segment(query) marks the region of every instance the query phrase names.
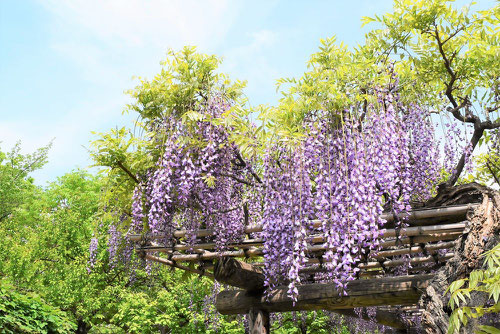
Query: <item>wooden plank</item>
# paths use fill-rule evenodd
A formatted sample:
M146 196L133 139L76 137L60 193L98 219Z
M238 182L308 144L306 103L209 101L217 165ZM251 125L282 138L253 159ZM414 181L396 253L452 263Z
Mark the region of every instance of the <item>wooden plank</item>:
M269 312L281 312L311 310L325 310L348 309L358 307L389 305L413 305L418 301L423 289L427 286L433 275L418 275L364 280L356 280L348 282L345 291L339 290L336 284L317 283L298 286L298 298L295 303L287 296L288 286L282 286L268 292L268 297L252 295L245 291L221 291L218 295L216 301L216 308L222 314L246 314L252 309L265 310Z
M264 277L263 270L248 263L243 262L230 258L222 258L216 262L214 270L215 279L222 283L242 288L256 294L260 294L265 290L264 281ZM398 329L406 329L405 324L397 313L384 310L376 310L374 318L379 324L392 327ZM250 331L252 334L252 327L256 333L269 333L262 329L267 327L260 325L264 318L268 320L269 316L266 311L256 310L250 310L249 314L250 324L254 321L255 327L250 326ZM359 315L351 309L348 310L340 309L338 310L333 310L333 312L347 316L354 317L361 317L366 320L371 320L371 319L364 308Z

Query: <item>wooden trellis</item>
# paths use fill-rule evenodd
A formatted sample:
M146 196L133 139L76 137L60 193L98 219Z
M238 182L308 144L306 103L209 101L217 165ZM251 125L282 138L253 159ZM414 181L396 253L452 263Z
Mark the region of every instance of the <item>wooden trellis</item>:
M127 238L138 243L137 250L146 258L166 265L209 277L242 290L224 290L217 296L216 309L223 314L249 314L253 333L267 333L269 325L269 312L279 312L323 309L354 317L353 307L380 306L375 317L378 322L402 330L407 326L396 314L403 312L407 315L416 314L420 312L416 304L422 292L433 277L432 272L442 266L446 261L454 256L453 250L457 240L467 227L467 214L480 204L472 204L417 209L397 217L387 213L382 216L387 222L385 231L380 238L380 248L364 255L359 265L358 279L349 282L345 291L339 291L335 284L307 282L299 286L298 300L295 304L287 295L287 286L279 287L269 292L267 300L263 295L264 279L262 266L263 240L255 235L262 231L262 225L245 227L245 237L237 243L226 245L225 251L217 252L215 243L206 241L214 237L214 230L204 229L196 231L197 244L193 245L186 244L185 239L188 231L178 230L174 232L175 243L171 248L157 244L163 236L149 236L129 234ZM309 236L309 246L307 250L307 265L300 271L306 277L325 270L321 259L322 255L327 249L324 243L324 236L318 230ZM407 262L412 265L407 276L397 276L393 269ZM403 219L409 227L403 228L395 228L395 222ZM322 221L313 221L315 228L321 227ZM401 255L409 255L403 259ZM197 266L189 265L196 262Z

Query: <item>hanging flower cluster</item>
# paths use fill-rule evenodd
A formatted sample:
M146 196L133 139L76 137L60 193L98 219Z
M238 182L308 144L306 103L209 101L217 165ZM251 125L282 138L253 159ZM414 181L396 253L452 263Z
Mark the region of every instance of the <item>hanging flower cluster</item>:
M470 138L473 130L465 124L459 127L459 123L450 121L450 122L444 124L445 128L443 138L444 136L444 169L447 173L452 174L456 172L455 168L458 161L463 154L465 158L465 168L468 173L472 172L472 146L470 142Z
M376 248L385 222L380 217L385 207L396 215L410 209L410 199L427 199L439 175L438 150L432 137L434 132L426 111L416 106L402 108L389 91L380 91L378 109L373 105L363 125L346 111L342 113L340 122L330 121L326 112L306 123L310 130L301 145L293 150L277 147L270 149L265 161L265 208L263 217L266 284L270 287L289 281L289 293L293 298L297 298L297 285L301 282L300 271L306 264L308 247L312 245L308 237L313 229L311 219L319 219L322 223L319 229L324 238L325 252L321 258L328 279L343 287L346 282L354 277L357 270L356 265L367 251Z
M264 267L266 286L270 288L287 282L289 295L296 299L298 292L297 286L304 278L300 271L308 265L309 249L313 244L310 236L315 233L322 236L325 253L320 257L325 273L320 275L324 279L335 282L341 287L356 274L356 266L367 252L378 247L378 241L386 221L380 218L383 211L388 210L396 215L410 209L410 200L426 200L439 176L439 154L428 112L417 105L403 106L399 101L394 85L375 91L378 101L368 106L362 119L352 110L347 109L332 117L331 111L320 111L304 120L305 137L299 144L285 145L279 141L269 147L259 167L264 171L261 178L255 174L250 163L243 161L236 145L229 140L228 128L211 121L227 112L230 107L221 97L208 100L198 112L204 116L189 122L172 116L161 122L162 141L157 144L163 150L154 169L149 170L135 190L133 196L131 229L136 232L163 236L163 245L173 245L173 230L180 228L187 230L186 242L192 246L197 241L195 231L201 228L213 229L216 248L220 251L245 237L244 226L255 223L262 224Z
M220 251L229 243L239 240L243 234L244 221L243 197L249 174L249 171L244 162L238 163L236 146L228 141L228 131L221 125L217 125L205 119L186 122L186 120L170 117L164 124L162 131L167 134L165 142L160 144L164 150L154 170L150 171L144 182L138 185L134 192L132 210L132 229L136 232L142 232L146 222L149 234L165 236L164 243L168 245L172 244L173 233L176 228L184 228L188 231L187 240L192 245L195 240L195 231L201 228L215 229L217 247ZM218 118L231 107L220 98L214 98L207 102L200 112L206 119Z

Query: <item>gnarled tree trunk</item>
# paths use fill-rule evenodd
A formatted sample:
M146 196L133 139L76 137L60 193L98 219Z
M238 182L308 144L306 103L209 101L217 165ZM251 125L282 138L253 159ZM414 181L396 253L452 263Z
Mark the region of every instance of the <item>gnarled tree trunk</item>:
M422 314L421 325L424 333L447 333L451 310L448 306L449 295L445 295L446 288L455 280L467 277L472 270L480 268L482 264L481 254L495 246L500 240L500 193L474 183L447 189L441 189L438 195L427 203L433 206L456 204L481 200L482 204L468 217L469 225L464 234L459 240L457 244L454 257L443 267L437 271L435 276L420 298L419 307L424 310ZM484 304L486 300L485 296L481 294L472 294L470 302L476 305ZM471 320L469 324L461 329L461 333L473 333L478 324L477 320Z

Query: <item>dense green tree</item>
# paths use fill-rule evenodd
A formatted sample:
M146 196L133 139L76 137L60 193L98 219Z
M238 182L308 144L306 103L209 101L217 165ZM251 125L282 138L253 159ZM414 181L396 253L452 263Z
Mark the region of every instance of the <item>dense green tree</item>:
M43 190L34 186L25 190L22 201L0 225L0 233L6 237L0 245L0 281L3 293L7 290L3 286L19 291L4 295L2 301L13 300L17 303L9 302L12 307L6 308L0 304L0 316L10 321L7 328L12 328L20 317L33 317L40 326L60 326L52 332L66 333L74 325L78 333L153 333L159 331L181 333L205 332L204 298L212 292L212 282L169 270L163 267L155 267L149 275L140 266L133 272L120 263L110 264L108 247L108 226L116 217L101 205L106 196L106 181L101 177L93 176L83 171L74 171L63 176ZM100 231L96 260L90 271L89 247L93 234ZM233 319L219 321L222 331L229 333L240 333L242 327ZM41 297L30 297L34 292Z
M0 150L0 222L6 219L13 211L24 203L28 197L30 197L36 188L33 184L33 178L29 175L34 171L41 168L47 161L47 153L51 145L50 144L37 150L31 154L21 154L21 143L17 142L9 152L5 153Z

